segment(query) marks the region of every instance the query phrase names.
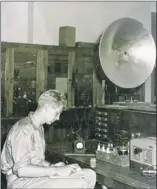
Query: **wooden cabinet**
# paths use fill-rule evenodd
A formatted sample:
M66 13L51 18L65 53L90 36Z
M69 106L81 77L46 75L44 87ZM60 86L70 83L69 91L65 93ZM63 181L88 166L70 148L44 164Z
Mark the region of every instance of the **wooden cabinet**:
M10 47L10 48L5 49L5 60L4 65L5 63L4 79L5 80L4 87L4 99L5 97L4 102L6 103L4 103L6 107L5 111L7 116L11 114L13 110L13 90L14 74L14 48Z
M42 92L46 90L51 88L55 88L55 83L56 77L62 77L68 79L67 87L68 99L68 105L73 107L73 103L72 83L72 67L75 61L75 52L74 48L61 47L57 46L34 45L30 44L26 44L12 43L2 42L2 51L1 55L2 59L2 111L3 109L2 117L19 116L26 116L29 111L35 109L37 100ZM56 68L60 63L62 69L57 72Z
M14 63L13 61L14 67L14 76L13 95L13 108L14 116L19 116L19 110L20 112L20 116L23 116L27 114L30 106L31 106L35 105L36 101L36 88L37 84L36 80L37 76L36 74L37 66L37 50L35 49L36 50L27 49L27 51L24 50L26 49L20 50L18 48L14 48Z
M67 79L67 94L68 106L72 107L76 105L76 98L78 98L77 94L79 94L79 98L78 105L86 106L91 105L101 105L100 101L101 91L101 82L96 78L94 66L96 63L94 59L95 53L94 47L66 47L56 46L36 45L30 44L12 43L2 42L2 51L1 55L2 59L2 97L3 101L2 106L3 112L2 117L19 116L26 116L29 111L33 111L36 107L37 100L42 92L46 90L56 88L56 78ZM81 104L80 99L87 100L86 104Z
M2 80L4 104L3 107L5 107L4 113L5 117L14 116L23 116L27 115L30 105L35 104L40 94L47 89L47 77L48 55L48 50L42 46L32 45L26 44L8 43L2 42L2 47L3 67L4 70L2 74L3 80Z

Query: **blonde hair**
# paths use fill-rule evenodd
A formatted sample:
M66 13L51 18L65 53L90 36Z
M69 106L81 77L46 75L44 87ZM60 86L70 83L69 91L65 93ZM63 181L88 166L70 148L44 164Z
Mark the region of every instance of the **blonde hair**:
M52 90L51 88L50 90L43 92L40 96L38 100L38 107L42 107L46 104L50 104L49 103L53 105L54 108L59 108L57 107L63 106L63 109L66 109L67 103L67 101L65 95L63 94L59 91L55 89Z

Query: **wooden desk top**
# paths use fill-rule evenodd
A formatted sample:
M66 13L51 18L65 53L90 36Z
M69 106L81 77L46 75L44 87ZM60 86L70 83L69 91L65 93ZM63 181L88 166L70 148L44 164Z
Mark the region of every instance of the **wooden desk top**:
M124 186L121 188L125 189L124 188L148 189L156 189L156 177L149 179L145 177L140 175L140 174L133 170L128 167L120 167L106 162L98 161L97 160L97 165L95 169L94 170L96 171L97 175L103 176L104 178L108 178L112 181L115 181L120 183L126 186L125 188ZM74 161L86 166L86 167L90 167L90 159L91 157L68 155L69 156L66 156L67 159ZM47 151L48 151L53 154L59 154L65 157L65 152L66 153L70 153L69 149L65 148L61 150L60 148L51 145L47 147ZM110 184L116 186L118 185L116 184ZM104 180L104 184L106 184L105 182ZM119 186L118 189L120 189Z

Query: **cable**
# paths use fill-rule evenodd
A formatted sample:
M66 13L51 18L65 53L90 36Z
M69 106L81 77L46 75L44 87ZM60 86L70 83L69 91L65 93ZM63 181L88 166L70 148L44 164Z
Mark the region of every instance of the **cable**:
M79 119L78 115L75 109L74 113L75 111L76 121L78 123L79 129L75 131L76 135L79 137L80 137L79 133L82 129L82 127L81 129L82 125L84 119L86 125L89 126L91 125L87 122L88 119L86 117L86 112L88 107L83 107L85 108L84 111L83 115L79 121ZM86 103L87 105L90 97L91 91L93 87L93 86L91 82L91 88L90 86L89 91L87 87L87 89L86 92L88 90L87 100L86 99ZM79 88L80 90L78 83L77 85L77 98L78 104L80 102L79 93ZM99 64L97 64L95 68L95 73L97 71ZM93 70L94 72L94 69Z
M88 103L90 96L91 90L93 89L93 85L91 83L91 88L89 90L87 97L86 103L88 104ZM86 112L88 107L85 107L84 114L83 118L84 116L84 120L87 126L91 126L87 123L86 115ZM99 67L99 64L97 64L95 68L95 73ZM93 69L93 71L94 71L94 70Z
M93 90L93 85L91 83L91 88L89 90L89 94L87 99L87 103L88 102L90 95L92 88ZM99 64L97 64L95 68L95 74L98 68L99 68ZM94 69L93 70L94 72Z

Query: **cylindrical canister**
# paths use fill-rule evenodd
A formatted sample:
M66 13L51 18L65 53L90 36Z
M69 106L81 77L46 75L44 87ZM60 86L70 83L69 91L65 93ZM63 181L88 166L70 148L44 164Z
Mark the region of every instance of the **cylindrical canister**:
M96 166L96 158L91 158L90 161L90 166L91 168L95 168Z

